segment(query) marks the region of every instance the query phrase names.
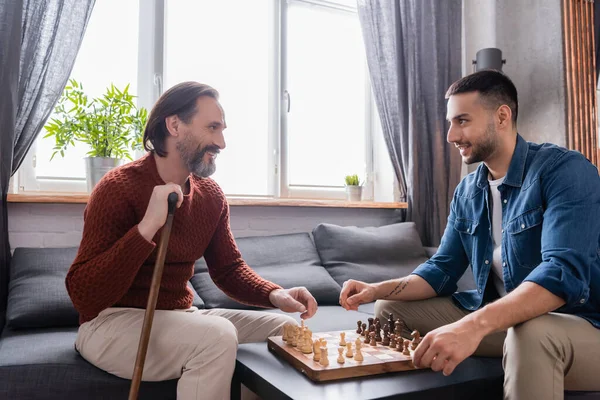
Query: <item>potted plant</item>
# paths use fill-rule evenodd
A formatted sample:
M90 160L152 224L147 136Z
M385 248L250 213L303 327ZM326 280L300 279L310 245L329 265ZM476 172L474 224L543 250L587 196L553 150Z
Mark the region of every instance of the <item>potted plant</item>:
M72 78L65 89L54 110L53 118L45 126L47 133L44 137L55 137L54 151L51 160L57 153L64 157L64 153L69 146L74 146L76 142L86 143L90 149L85 159L86 163L87 186L89 193L106 172L122 163L125 159L132 160L130 151L141 150L143 134L148 115L146 108L137 108L133 100L135 96L129 93L129 84L122 90L116 88L112 83L103 96L89 100L83 89L83 85Z
M355 174L353 175L348 175L345 177L346 191L346 196L348 201L361 201L362 197L362 186L359 180L359 176Z

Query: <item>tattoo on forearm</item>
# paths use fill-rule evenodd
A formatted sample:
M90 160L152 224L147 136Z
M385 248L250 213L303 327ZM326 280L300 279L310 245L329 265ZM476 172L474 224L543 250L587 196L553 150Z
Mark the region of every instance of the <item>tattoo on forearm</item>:
M388 297L393 296L399 294L406 288L409 283L409 278L404 278L406 279L400 280L400 281L392 291L387 295L383 297L383 299L390 298Z

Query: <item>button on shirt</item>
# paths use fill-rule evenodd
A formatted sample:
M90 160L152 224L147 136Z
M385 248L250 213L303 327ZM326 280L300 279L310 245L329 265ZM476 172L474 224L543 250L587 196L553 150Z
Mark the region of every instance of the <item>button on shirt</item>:
M491 215L492 231L492 235L494 247L492 264L493 278L494 285L499 295L503 296L507 294L504 284L502 258L502 238L503 234L502 223L502 203L501 194L498 188L504 181L504 177L493 181L489 176L488 180L490 196L490 203L492 210Z
M567 303L555 311L581 316L600 329L600 179L597 169L580 153L549 144L528 143L518 134L516 147L504 181L498 186L502 207L501 247L503 286L508 294L524 281L534 282L562 299ZM463 179L456 189L451 204L447 225L437 253L413 272L426 280L440 296L451 295L466 309L475 310L483 305L484 292L489 278L494 279L494 243L492 210L487 207L493 201L490 193L487 167L482 163L477 170ZM458 280L463 274L469 264L477 287L472 290L455 293Z

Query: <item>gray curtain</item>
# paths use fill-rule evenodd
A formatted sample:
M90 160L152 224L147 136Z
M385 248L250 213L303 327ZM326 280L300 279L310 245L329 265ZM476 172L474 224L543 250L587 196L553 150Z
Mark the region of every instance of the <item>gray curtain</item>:
M1 191L0 230L0 323L4 324L4 314L6 307L8 272L10 257L10 246L8 238L7 194L9 179L19 167L25 156L62 93L74 64L95 0L0 0L0 94L0 186Z
M458 152L446 140L447 129L445 92L452 82L461 77L461 0L358 0L358 10L362 28L369 70L376 103L378 108L385 140L400 189L400 200L409 202L405 220L415 222L425 245L438 246L445 227L453 192L460 179L460 158Z

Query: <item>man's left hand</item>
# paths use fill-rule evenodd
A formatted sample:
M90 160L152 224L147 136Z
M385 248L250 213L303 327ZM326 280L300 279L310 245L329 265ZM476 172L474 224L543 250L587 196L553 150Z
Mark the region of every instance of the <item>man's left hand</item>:
M481 331L477 329L475 323L469 320L460 320L454 323L446 325L432 331L425 335L415 351L413 357L413 362L416 367L430 367L435 371L442 371L445 376L450 375L458 364L474 353L480 343L485 335Z
M292 312L301 312L301 319L307 319L312 317L317 311L317 303L315 299L305 287L295 287L288 289L277 289L272 291L269 295L269 299L274 306L285 312L291 313Z

